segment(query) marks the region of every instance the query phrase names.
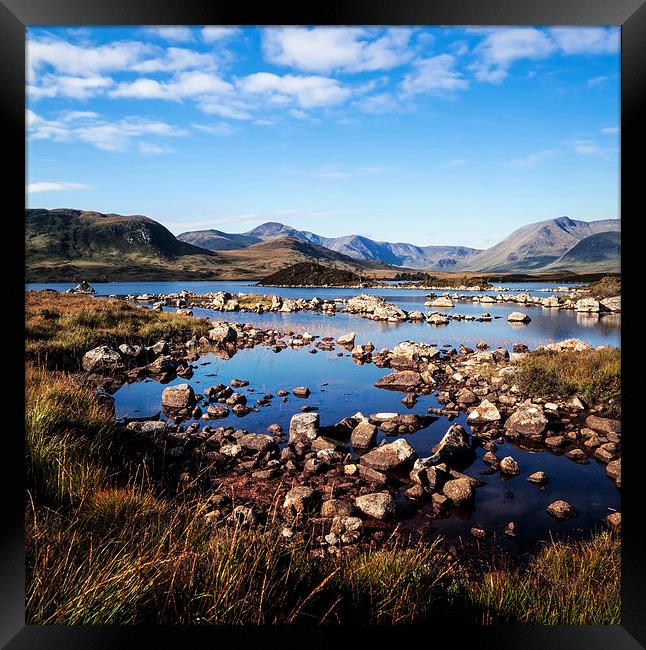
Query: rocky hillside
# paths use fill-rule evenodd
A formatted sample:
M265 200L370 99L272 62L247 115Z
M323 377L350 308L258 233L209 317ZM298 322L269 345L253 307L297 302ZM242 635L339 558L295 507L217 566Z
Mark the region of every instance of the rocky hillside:
M179 240L161 224L145 216L137 215L128 216L68 209L27 209L25 215L26 281L68 281L166 280L260 279L283 268L301 262L325 262L340 269L370 276L393 276L397 271L382 262L360 261L312 243L293 238L284 237L234 250L211 251Z
M557 260L549 265L549 269L568 269L572 270L583 269L589 271L620 272L621 241L620 232L603 232L586 237L577 243Z
M499 272L512 272L538 270L546 267L557 260L580 241L594 234L613 231L618 233L620 226L619 220L610 219L591 222L574 220L567 217L562 217L528 225L516 230L501 242L483 252L473 256L460 265L460 270Z

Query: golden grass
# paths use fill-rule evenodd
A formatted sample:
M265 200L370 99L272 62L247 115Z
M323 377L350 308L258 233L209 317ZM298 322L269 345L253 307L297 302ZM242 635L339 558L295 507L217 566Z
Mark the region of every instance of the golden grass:
M150 345L161 339L184 341L191 337L197 338L207 334L210 327L208 319L190 318L172 313L157 313L145 308L131 305L122 300L90 297L40 291L27 293L25 305L26 358L51 368L72 369L77 368L84 353L99 345L115 346L123 343L130 344Z
M546 397L557 395L564 397L577 394L593 404L611 399L619 400L621 388L621 354L619 349L611 348L609 349L559 352L547 351L534 352L518 363L519 371L514 380L523 391L533 396Z

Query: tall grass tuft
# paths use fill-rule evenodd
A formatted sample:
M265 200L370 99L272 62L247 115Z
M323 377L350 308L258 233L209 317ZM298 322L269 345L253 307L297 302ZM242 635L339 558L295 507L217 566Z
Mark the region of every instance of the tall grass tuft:
M618 400L621 392L621 354L619 349L611 348L609 349L555 352L551 351L536 351L518 363L519 371L515 378L515 382L526 393L534 396L545 397L552 395L570 396L577 393L592 404L611 399Z

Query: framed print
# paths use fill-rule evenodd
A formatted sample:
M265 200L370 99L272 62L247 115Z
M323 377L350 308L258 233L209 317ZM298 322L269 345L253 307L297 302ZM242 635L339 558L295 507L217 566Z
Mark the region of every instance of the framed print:
M301 639L314 624L319 645L353 634L450 634L455 640L493 647L639 648L645 645L643 573L638 518L638 400L622 391L623 364L635 363L630 337L634 249L640 242L628 201L636 198L643 146L646 10L642 2L440 3L247 10L201 4L2 1L3 104L9 196L24 196L24 221L5 219L14 242L6 268L25 270L11 294L16 331L26 338L9 383L25 406L24 435L6 434L7 453L20 478L8 480L2 564L2 647L114 647L117 643L199 637L198 642Z

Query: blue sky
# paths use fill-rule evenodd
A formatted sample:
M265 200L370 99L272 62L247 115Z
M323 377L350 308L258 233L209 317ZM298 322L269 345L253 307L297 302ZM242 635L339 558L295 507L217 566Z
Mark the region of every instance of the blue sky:
M151 216L174 232L210 228L240 233L266 221L278 221L326 236L362 234L379 240L488 247L526 223L565 215L588 220L619 217L619 28L515 28L237 28L179 27L29 28L27 49L28 207L62 207Z

